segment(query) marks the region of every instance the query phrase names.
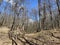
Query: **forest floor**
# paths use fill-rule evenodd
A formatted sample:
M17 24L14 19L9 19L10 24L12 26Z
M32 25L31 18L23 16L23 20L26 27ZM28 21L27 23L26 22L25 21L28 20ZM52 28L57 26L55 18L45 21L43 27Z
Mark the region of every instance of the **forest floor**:
M35 42L39 45L60 45L60 30L43 30L37 33L25 34L32 37L36 37L37 34L37 40L35 41L34 39L34 43ZM12 42L11 41L8 36L8 34L9 28L5 27L0 27L0 45L11 45ZM21 41L18 45L22 45ZM33 39L32 38L32 40L33 40Z

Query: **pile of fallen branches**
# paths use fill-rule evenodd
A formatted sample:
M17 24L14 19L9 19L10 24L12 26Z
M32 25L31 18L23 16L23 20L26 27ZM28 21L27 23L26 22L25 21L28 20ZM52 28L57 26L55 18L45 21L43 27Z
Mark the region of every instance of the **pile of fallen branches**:
M54 44L59 45L60 44L59 40L60 42L60 37L55 36L54 33L48 30L49 31L41 31L36 33L32 33L30 34L24 33L17 31L16 32L18 33L12 32L14 31L10 32L11 36L11 38L10 38L12 41L12 45L14 45L15 42L15 45L17 45L18 42L16 41L18 40L25 45L29 44L30 45L45 45L43 44L50 45L56 45ZM58 39L58 43L57 41ZM56 32L55 31L55 33L56 33ZM57 33L58 33L58 32L57 31Z

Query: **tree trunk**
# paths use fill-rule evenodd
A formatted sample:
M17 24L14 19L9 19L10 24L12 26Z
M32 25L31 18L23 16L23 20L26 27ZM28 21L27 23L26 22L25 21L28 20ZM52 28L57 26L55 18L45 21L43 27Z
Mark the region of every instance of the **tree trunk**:
M51 23L51 29L53 29L53 23L52 14L51 5L50 0L48 0L49 6L50 17Z
M57 17L57 21L58 29L60 27L59 24L60 26L59 20L60 22L60 9L59 4L59 0L56 0L56 3L58 8L58 12L59 12Z
M44 1L43 12L43 16L44 14L42 21L42 28L44 31L45 26L45 22L46 16L46 10L45 3Z
M38 0L38 8L39 20L37 32L39 32L41 30L40 23L40 19L41 13L40 8L41 4L40 6L41 0Z

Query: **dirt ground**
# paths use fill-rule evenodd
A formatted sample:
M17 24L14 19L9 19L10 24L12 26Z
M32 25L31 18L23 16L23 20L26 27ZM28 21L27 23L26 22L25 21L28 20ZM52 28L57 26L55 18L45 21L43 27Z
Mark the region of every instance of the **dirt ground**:
M60 30L47 30L45 31L46 30L39 32L38 40L36 40L36 43L39 45L60 45ZM11 43L13 42L9 39L8 34L9 28L5 27L0 27L0 45L13 45ZM24 45L22 43L18 41L18 45ZM35 35L35 33L31 34L28 35L36 36ZM37 34L38 34L38 33L37 32ZM32 38L32 40L33 40L33 39ZM34 41L35 43L35 40ZM38 41L39 40L41 41Z

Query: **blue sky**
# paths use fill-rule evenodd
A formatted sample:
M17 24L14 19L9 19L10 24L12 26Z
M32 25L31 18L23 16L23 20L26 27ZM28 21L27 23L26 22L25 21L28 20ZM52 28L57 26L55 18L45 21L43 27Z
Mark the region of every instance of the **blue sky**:
M26 2L25 5L30 11L32 8L36 8L37 10L37 0L32 0L34 1L30 0L28 0L30 1L26 0L27 4ZM4 11L4 8L8 6L6 5L10 5L4 0L1 5L0 7L0 11Z
M29 11L31 11L32 8L38 9L38 0L26 0L25 6L26 6ZM9 5L6 1L8 0L3 0L3 1L0 7L0 11L2 11L3 13L5 6L6 8L8 4ZM56 0L51 0L52 2L50 3L54 5L52 6L55 10L56 6L56 5L54 1ZM10 2L12 2L11 0Z
M38 0L26 0L25 3L25 5L29 12L29 14L28 12L29 18L31 14L30 15L31 9L36 8L34 9L38 10ZM9 0L3 0L3 1L0 7L0 12L4 13L4 11L5 7L9 6L8 7L6 11L9 15L11 11L12 12L10 9L10 5L11 7L10 3L6 2ZM56 5L54 1L56 0L51 0L52 2L50 3L54 5L52 5L53 8L51 9L56 9ZM34 17L32 17L30 18L34 19ZM13 0L9 1L12 2L12 1Z
M26 5L29 9L36 8L36 10L38 5L37 0L32 0L34 1L30 0L29 1L28 0L29 4L27 3Z
M34 9L38 10L38 0L32 0L34 1L30 0L29 1L27 0L27 2L25 6L26 6L29 12L29 18L31 16L31 18L36 19L32 16L30 15L32 10L32 9L36 8Z
M3 14L5 11L5 8L8 6L10 6L10 4L4 1L1 3L0 10ZM7 10L6 9L7 13L9 13L9 10ZM8 9L9 9L9 8L8 7Z
M26 0L25 5L29 12L30 12L32 11L30 10L34 8L37 9L38 7L38 5L37 0L32 0L34 1L30 0ZM3 2L1 4L0 8L0 12L4 13L5 11L4 12L5 8L5 7L10 6L11 6L10 3L7 2L7 0L3 0ZM9 14L11 11L12 10L8 10L7 8L6 12ZM32 17L31 17L31 18L35 19ZM29 13L29 14L30 14L31 13Z

